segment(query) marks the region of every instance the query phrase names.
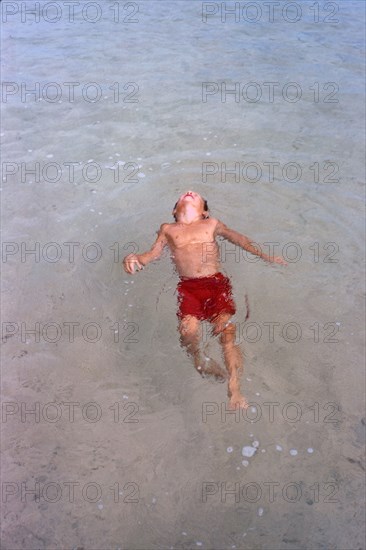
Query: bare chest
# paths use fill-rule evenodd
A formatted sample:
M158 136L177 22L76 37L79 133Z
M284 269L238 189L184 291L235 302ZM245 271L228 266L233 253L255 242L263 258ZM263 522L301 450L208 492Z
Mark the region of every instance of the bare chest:
M168 241L172 248L180 248L189 245L205 243L214 241L214 226L206 220L200 223L191 225L177 224L169 228Z

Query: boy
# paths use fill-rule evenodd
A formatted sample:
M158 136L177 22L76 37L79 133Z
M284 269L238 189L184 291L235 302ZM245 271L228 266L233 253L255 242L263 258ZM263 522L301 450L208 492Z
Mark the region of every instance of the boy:
M169 247L180 278L177 288L179 307L177 314L179 321L179 329L181 341L193 359L195 368L202 374L212 374L219 378L227 375L213 360L209 358L210 366L204 364L199 343L200 321L207 320L213 325L213 335L220 335L220 343L222 347L225 365L228 372L228 394L230 401L230 407L234 408L238 406L244 408L248 406L240 391L240 378L242 371L242 356L239 346L235 344L235 325L228 321L237 310L232 295L232 288L229 278L220 272L219 251L215 238L220 236L267 261L287 265L283 257L271 257L259 251L249 238L229 228L217 219L209 217L207 201L194 191L189 191L180 196L173 209L174 223L163 223L158 232L158 236L150 251L140 254L130 254L123 259L123 267L128 274L134 274L135 270L143 269L148 263L159 258L165 246Z

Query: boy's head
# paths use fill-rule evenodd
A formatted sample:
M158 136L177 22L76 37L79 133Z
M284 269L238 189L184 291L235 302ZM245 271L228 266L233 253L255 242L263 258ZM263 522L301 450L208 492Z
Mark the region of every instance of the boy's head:
M202 212L202 218L204 219L209 217L209 210L207 202L201 195L192 191L187 191L186 193L182 194L174 206L172 213L175 220L177 223L177 214L181 207L183 207L186 202L197 208L198 213Z

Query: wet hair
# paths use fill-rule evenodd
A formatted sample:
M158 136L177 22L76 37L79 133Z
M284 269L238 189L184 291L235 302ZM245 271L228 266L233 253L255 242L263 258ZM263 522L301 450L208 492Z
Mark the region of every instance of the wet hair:
M202 197L204 202L204 212L208 212L209 208L208 205L207 200ZM179 201L177 201L174 206L173 208L173 212L174 211ZM177 222L177 218L175 214L174 215L175 222ZM209 217L208 215L206 216L203 215L203 218L207 218Z

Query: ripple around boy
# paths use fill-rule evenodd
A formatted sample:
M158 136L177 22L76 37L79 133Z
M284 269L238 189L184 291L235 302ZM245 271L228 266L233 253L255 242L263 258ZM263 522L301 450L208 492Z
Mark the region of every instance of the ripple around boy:
M240 390L240 380L243 369L243 358L239 345L235 344L236 336L236 326L229 320L236 311L236 306L232 296L232 286L229 278L220 271L219 248L215 238L220 236L266 261L284 265L288 265L281 256L271 257L261 252L249 238L229 228L219 220L210 217L207 202L201 195L190 190L180 196L173 209L174 223L163 223L160 227L157 238L150 250L141 254L129 254L123 260L123 267L128 274L133 274L161 256L164 247L168 246L171 252L171 256L180 277L177 287L180 340L193 360L195 368L202 376L211 375L220 380L228 379L228 394L230 407L234 408L238 407L247 408L248 404ZM212 333L219 336L227 373L212 359L203 357L200 347L200 324L205 319L213 325Z

